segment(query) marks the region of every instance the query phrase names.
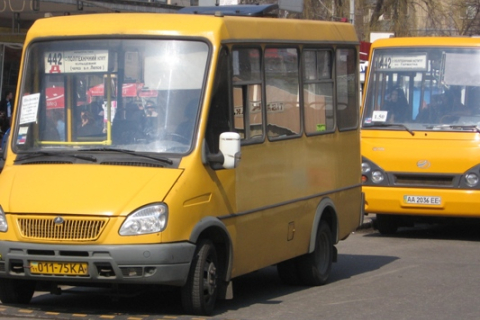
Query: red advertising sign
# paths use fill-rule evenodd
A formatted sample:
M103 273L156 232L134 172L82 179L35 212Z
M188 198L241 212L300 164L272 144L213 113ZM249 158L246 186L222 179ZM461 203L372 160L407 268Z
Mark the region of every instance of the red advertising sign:
M64 88L62 87L53 87L49 88L46 88L46 101L47 109L55 109L64 108L65 103L64 102Z

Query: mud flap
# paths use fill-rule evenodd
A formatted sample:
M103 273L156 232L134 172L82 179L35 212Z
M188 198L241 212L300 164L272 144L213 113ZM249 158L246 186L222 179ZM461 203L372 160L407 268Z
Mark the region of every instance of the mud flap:
M223 281L222 281L220 285L218 295L218 299L227 300L229 300L233 299L233 286L232 281L227 281L229 282Z

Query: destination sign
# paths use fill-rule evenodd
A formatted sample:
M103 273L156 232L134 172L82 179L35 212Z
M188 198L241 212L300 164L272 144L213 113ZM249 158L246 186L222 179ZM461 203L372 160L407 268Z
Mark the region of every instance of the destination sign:
M375 62L375 68L380 71L384 70L387 71L425 71L427 68L427 57L426 53L419 53L421 54L401 55L392 55L386 54L376 57Z
M108 71L108 50L79 50L75 51L64 51L46 52L44 56L45 66L45 73L77 73L104 72Z

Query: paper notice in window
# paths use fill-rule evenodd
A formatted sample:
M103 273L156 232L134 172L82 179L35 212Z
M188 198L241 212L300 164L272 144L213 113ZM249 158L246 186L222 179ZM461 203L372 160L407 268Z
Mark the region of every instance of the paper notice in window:
M27 95L22 97L20 120L19 123L20 125L33 122L37 121L38 106L39 108L40 93L34 93L36 94Z
M373 112L372 119L373 122L386 122L388 113L388 111L381 111L377 110Z

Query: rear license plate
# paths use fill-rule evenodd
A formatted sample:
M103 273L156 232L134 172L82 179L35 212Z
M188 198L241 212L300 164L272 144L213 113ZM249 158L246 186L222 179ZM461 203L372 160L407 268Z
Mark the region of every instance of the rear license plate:
M88 263L51 262L37 261L30 261L30 272L33 274L63 275L80 275L84 276L88 275Z
M441 205L441 197L429 196L421 196L405 195L404 198L404 202L407 204L413 204L432 205Z

